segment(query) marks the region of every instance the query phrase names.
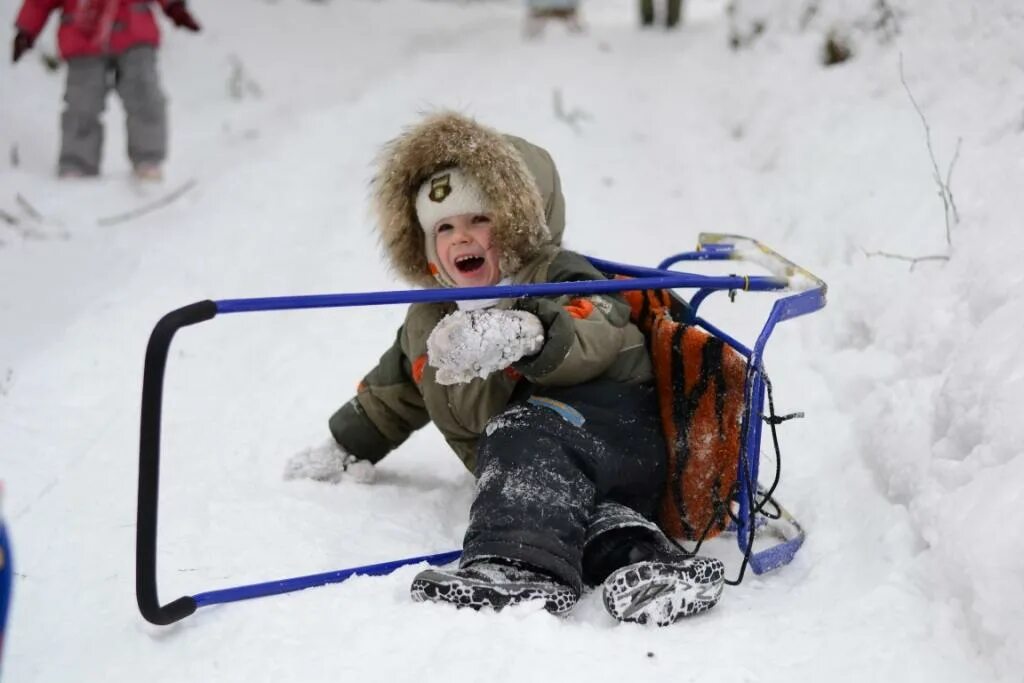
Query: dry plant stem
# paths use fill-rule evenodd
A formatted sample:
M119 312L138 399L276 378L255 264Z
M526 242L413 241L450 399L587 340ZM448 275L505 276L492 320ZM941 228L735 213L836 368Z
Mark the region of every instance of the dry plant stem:
M948 198L949 206L953 213L954 224L958 224L960 219L951 189L951 180L954 167L959 157L962 142L962 138L958 137L953 157L948 168L945 181L946 197ZM949 232L949 226L947 220L947 243L951 244L951 236Z
M44 219L42 215L24 196L19 193L16 196L16 201L29 216L36 221L42 222Z
M933 169L933 177L939 189L938 193L943 203L947 245L951 247L951 230L953 225L959 222L959 216L951 190L950 185L954 166L959 157L960 147L963 138L958 138L956 149L954 156L948 168L944 182L937 162L930 133L930 127L924 114L913 95L906 80L903 67L903 57L900 53L899 66L900 80L924 127L926 143Z
M0 220L9 225L11 230L23 239L28 240L43 240L54 239L65 240L70 237L58 221L48 220L21 194L16 194L16 202L28 218L16 216L0 208ZM54 229L47 232L46 227Z
M569 125L578 135L581 131L579 125L580 121L589 118L586 112L575 107L571 112L566 112L564 107L561 90L557 87L553 93L553 105L555 117Z
M47 232L29 224L17 223L19 224L12 225L12 229L23 239L28 240L45 240L51 237ZM62 233L55 236L61 238L66 237Z
M237 56L232 54L228 57L231 64L231 72L228 83L228 91L232 98L238 100L242 100L247 95L259 98L262 94L262 90L258 84L251 78L247 74L244 66L241 60Z
M168 205L176 200L196 186L197 181L193 179L187 182L180 187L155 201L133 210L120 214L98 219L97 224L101 226L108 226L129 221L163 207Z
M922 110L914 97L906 80L903 67L903 57L900 53L899 68L900 80L908 96L924 127L926 144L932 166L934 180L939 189L938 193L943 203L946 234L947 250L952 248L952 226L959 223L959 215L951 189L951 181L954 168L959 158L962 138L958 138L954 154L946 172L944 180L939 168L932 143L930 126ZM919 263L933 261L950 261L949 254L914 257L881 251L863 252L867 258L878 257L902 261L909 263L911 272Z
M874 257L879 257L903 261L910 263L910 269L912 272L918 263L932 261L949 261L949 255L937 255L918 257L913 257L880 251L876 251L870 252L864 251L864 255L869 258Z

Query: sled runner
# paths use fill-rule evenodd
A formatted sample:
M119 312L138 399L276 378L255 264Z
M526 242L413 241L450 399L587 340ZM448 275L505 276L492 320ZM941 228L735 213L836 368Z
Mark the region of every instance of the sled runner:
M654 363L663 429L669 443L669 478L662 502L661 524L671 536L698 544L719 533L734 534L744 561L735 583L739 583L747 566L759 574L789 563L804 540L803 528L772 498L778 482L778 443L774 427L791 416L776 417L763 360L764 348L777 323L815 311L826 305L826 283L755 240L735 235L703 233L696 250L670 256L653 269L590 258L595 267L617 279L470 288L397 291L201 301L168 313L155 325L147 347L143 379L137 524L136 595L142 617L155 624L170 624L191 614L199 607L288 592L345 580L353 575L381 575L414 563L446 564L459 558L460 550L194 594L160 605L157 588L157 528L163 380L171 341L178 330L227 313L557 295L620 292L632 303L634 320L647 335ZM775 303L754 345L749 348L698 314L702 302L714 292L786 292ZM770 275L709 276L670 270L675 264L693 261L744 261L765 268ZM758 486L762 422L769 424L777 460L774 481L765 489ZM756 539L773 535L779 542L763 550L754 550ZM681 299L675 290L697 290L689 300Z

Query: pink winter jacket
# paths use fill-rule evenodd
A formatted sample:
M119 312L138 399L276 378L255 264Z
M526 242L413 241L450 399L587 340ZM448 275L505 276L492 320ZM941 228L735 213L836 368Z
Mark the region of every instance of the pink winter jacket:
M176 0L24 0L15 23L17 28L36 38L41 32L50 14L58 8L62 11L58 36L59 52L64 59L82 56L109 54L118 54L134 46L141 44L159 46L160 32L150 8L150 2L158 2L164 10Z

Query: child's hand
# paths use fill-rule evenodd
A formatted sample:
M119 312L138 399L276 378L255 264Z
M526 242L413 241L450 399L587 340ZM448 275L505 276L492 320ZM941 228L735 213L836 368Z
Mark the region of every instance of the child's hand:
M24 31L19 30L15 36L12 49L12 62L17 62L25 52L32 48L34 41L34 37Z
M200 27L187 8L184 0L177 0L166 7L165 13L177 27L187 29L194 32L200 31Z
M457 311L443 318L435 327L427 341L429 363L437 368L436 381L443 385L468 382L477 377L486 377L496 371L502 370L521 358L537 353L543 346L545 339L543 326L536 316L526 311L493 309Z
M329 437L326 441L318 446L304 449L292 456L286 464L284 475L285 480L308 479L330 483L337 483L343 479L350 479L359 483L371 483L375 477L375 470L373 464L348 453L337 443L333 437Z

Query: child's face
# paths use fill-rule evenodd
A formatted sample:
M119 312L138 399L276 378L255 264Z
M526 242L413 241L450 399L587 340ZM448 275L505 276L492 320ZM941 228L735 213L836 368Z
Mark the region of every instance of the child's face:
M497 284L501 278L499 249L491 242L493 223L487 214L462 214L444 218L435 225L436 250L440 261L447 274L459 287L488 286Z

